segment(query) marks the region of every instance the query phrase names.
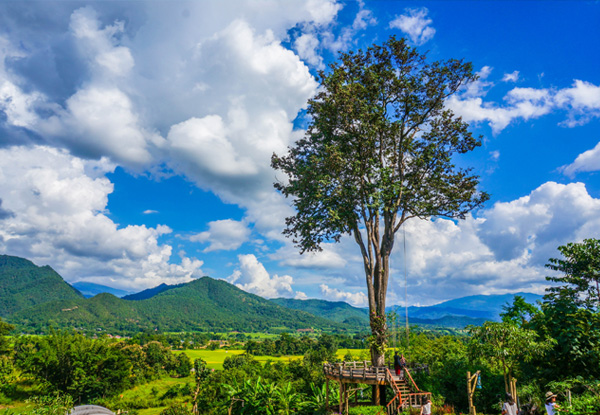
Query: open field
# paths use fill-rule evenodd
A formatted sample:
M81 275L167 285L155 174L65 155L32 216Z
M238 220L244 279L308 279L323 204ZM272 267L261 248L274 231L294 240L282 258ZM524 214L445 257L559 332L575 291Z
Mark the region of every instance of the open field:
M174 350L173 353L178 354L183 352L193 361L196 359L200 358L207 362L207 367L213 369L222 369L225 358L229 356L243 354L245 350L224 350L220 349L216 350L198 349L190 349L186 350ZM337 351L336 356L342 360L345 355L350 354L354 357L363 360L370 360L368 349L341 349ZM254 356L255 359L262 363L263 363L269 360L277 362L278 361L282 361L286 362L290 360L298 359L302 359L303 356L299 355L295 355L291 356L282 356L278 357L270 356Z
M222 369L225 358L229 356L243 354L245 350L215 350L199 349L197 350L176 350L172 352L176 354L184 352L193 362L196 359L200 358L207 362L207 367L214 369ZM263 363L269 360L274 361L282 361L286 362L292 359L301 359L303 356L282 356L278 357L270 356L253 356L258 361Z

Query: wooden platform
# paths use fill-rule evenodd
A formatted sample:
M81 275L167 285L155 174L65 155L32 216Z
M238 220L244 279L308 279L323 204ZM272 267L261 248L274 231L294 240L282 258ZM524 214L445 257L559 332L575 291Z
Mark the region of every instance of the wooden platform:
M393 366L374 367L368 361L358 362L327 363L323 365L324 374L327 380L327 389L329 380L334 380L340 384L340 393L339 412L344 414L348 413L350 393L359 389L349 389L349 384L384 385L389 385L394 393L393 398L385 405L387 414L396 414L408 407L418 407L424 403L426 399L431 397L431 393L422 391L418 387L414 381L409 369L405 368L400 376L396 375ZM355 404L358 404L356 394L355 396Z

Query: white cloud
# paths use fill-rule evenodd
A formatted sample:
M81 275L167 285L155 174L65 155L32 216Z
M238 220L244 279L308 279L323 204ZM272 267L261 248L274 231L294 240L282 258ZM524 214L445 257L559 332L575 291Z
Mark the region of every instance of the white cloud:
M304 300L308 299L307 295L303 292L299 291L297 291L295 297L294 297L295 299Z
M370 26L373 26L377 24L377 20L373 14L370 10L364 8L364 2L359 2L360 9L355 18L352 25L352 28L357 31L366 29Z
M517 82L519 79L519 71L515 71L511 73L505 73L502 79L503 82Z
M299 57L311 65L319 69L324 69L323 58L316 52L319 46L319 42L318 38L314 35L309 33L305 33L296 39L294 46L298 53Z
M106 77L109 79L114 76L120 77L128 74L134 65L134 60L130 51L127 47L121 46L117 44L116 36L124 32L124 22L120 21L115 21L113 25L108 25L101 29L96 11L91 6L87 6L74 11L71 17L70 29L74 37L77 41L77 46L81 54L87 58L90 68L96 77Z
M93 87L79 91L66 101L66 110L59 111L55 115L46 120L40 121L36 130L51 137L72 150L74 154L95 158L107 156L116 161L132 167L140 167L149 164L152 160L150 148L151 142L158 144L163 140L156 135L147 132L141 127L130 100L123 92L115 88L98 88Z
M345 292L341 290L335 288L331 288L325 284L321 284L320 287L322 294L330 301L343 301L355 306L360 307L368 305L368 300L366 295L362 292L358 292L354 293L350 292Z
M477 123L487 121L490 125L494 134L498 134L512 122L518 119L527 120L539 118L557 110L566 110L569 118L561 124L568 127L572 127L590 122L591 118L600 116L600 88L590 83L576 80L572 88L559 89L513 88L503 97L504 104L492 102L484 102L483 98L487 92L484 87L492 87L493 83L485 81L492 69L486 66L479 74L481 79L472 83L459 93L451 96L446 102L446 106L458 115L462 116L465 121Z
M7 122L11 125L19 127L32 128L38 120L37 114L35 112L35 106L43 104L45 98L42 94L35 91L28 93L23 92L18 86L7 80L0 84L0 109L6 114Z
M573 177L577 173L581 172L585 172L600 171L600 142L592 149L588 150L583 153L578 155L574 162L568 165L561 168L561 171L569 177Z
M296 247L292 246L289 240L286 245L269 257L272 259L278 261L281 266L289 266L301 268L321 268L319 269L329 268L333 269L338 268L342 268L347 264L347 260L343 257L349 255L343 251L346 246L334 243L326 243L322 244L322 251L316 252L306 252L301 255Z
M192 236L189 239L194 242L208 242L209 246L202 252L209 252L223 250L233 250L237 249L244 243L249 240L250 231L244 222L228 219L224 220L208 222L209 230Z
M45 147L0 149L0 194L3 209L11 213L0 222L0 247L3 252L27 258L39 265L49 264L68 280L87 280L122 288L148 288L166 281L173 283L187 281L200 276L202 261L183 257L180 264L171 264L171 246L159 244L159 237L172 231L168 227L160 225L155 228L131 225L120 228L106 216L106 206L114 185L103 175L114 170L115 165L104 159L97 161L88 161L70 156L67 152Z
M310 14L313 22L318 25L326 25L330 23L336 16L338 12L342 9L342 5L334 0L328 0L324 1L318 0L308 0L306 3L306 7Z
M549 182L537 188L528 195L511 202L497 203L483 214L486 219L479 232L482 239L492 250L498 260L509 260L525 255L531 256L530 262L535 265L544 265L550 256L555 256L557 246L597 234L600 229L600 200L594 198L589 195L583 183L573 183L566 185Z
M493 70L493 68L489 66L484 66L481 70L476 73L478 79L468 84L464 90L461 94L462 97L470 98L477 97L482 97L486 95L489 89L494 86L493 82L487 80Z
M264 267L253 254L239 255L239 269L236 269L226 280L235 285L242 290L250 292L266 298L272 298L284 296L289 297L294 296L294 292L292 288L293 278L288 275L279 276L277 275L270 276Z
M433 27L430 27L432 20L426 16L429 12L427 8L422 8L418 9L406 9L405 14L398 16L389 23L390 28L395 28L399 29L409 36L411 41L416 45L421 45L432 39L436 31Z
M585 124L591 117L600 117L600 87L585 81L575 80L572 87L563 89L558 91L554 99L558 106L569 110L569 119L564 122L569 127Z

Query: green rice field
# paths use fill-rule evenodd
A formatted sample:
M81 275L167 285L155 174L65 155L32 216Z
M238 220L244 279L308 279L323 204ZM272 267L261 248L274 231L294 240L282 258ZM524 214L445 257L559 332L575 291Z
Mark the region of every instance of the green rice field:
M184 350L182 351L178 350L172 351L176 354L184 352L193 362L196 359L200 358L207 362L207 367L213 369L222 369L225 358L229 356L243 354L245 350L212 350L200 349L198 350ZM300 359L304 356L282 356L278 357L270 356L253 356L258 361L263 363L269 360L272 361L282 361L287 362L294 359Z
M225 350L221 349L215 350L200 349L194 350L190 349L188 350L175 350L174 354L184 353L193 361L200 358L207 362L208 368L215 369L222 369L225 358L229 356L243 354L245 350ZM342 359L346 354L350 354L354 357L361 360L370 360L368 349L339 349L336 354L338 358ZM256 360L263 363L269 360L275 362L279 361L288 362L289 360L302 359L303 356L299 355L294 355L292 356L282 356L278 357L270 356L254 356Z

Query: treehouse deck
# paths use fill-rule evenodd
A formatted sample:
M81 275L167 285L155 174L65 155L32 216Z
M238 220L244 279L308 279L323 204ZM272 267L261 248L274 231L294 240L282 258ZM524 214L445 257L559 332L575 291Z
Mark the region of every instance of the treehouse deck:
M358 396L357 392L360 388L349 389L349 384L364 384L369 385L390 386L394 396L385 406L387 415L397 414L407 407L419 407L431 396L430 392L421 391L414 381L408 368L404 368L404 375L397 376L392 365L379 367L375 367L365 361L359 362L325 363L323 367L324 374L327 380L326 386L328 390L328 380L334 380L340 384L339 413L347 414L350 405L358 405ZM354 392L355 403L351 404L350 401L352 392ZM376 392L380 389L375 388Z

